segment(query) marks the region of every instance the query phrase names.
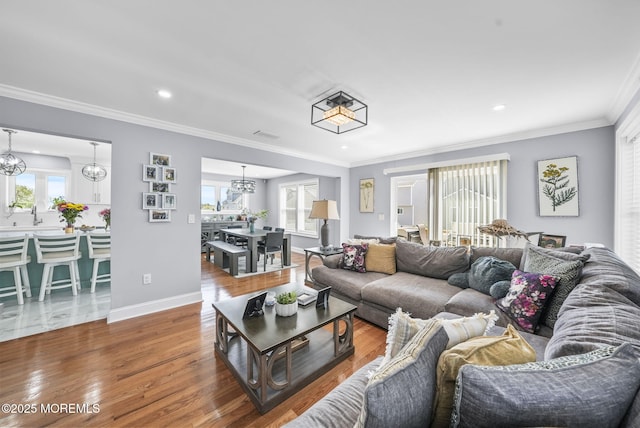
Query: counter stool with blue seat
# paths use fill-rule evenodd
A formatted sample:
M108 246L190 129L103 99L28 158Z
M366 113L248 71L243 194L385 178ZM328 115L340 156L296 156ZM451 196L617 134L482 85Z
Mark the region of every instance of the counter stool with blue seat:
M18 304L24 304L24 299L23 292L27 297L31 297L31 292L29 279L27 269L27 265L31 260L27 253L29 238L26 234L22 236L6 237L0 238L0 271L12 271L14 276L14 285L10 286L0 285L0 297L13 295L17 295Z
M89 258L93 260L93 266L91 280L91 293L95 293L96 283L103 282L110 282L111 278L110 272L98 275L98 271L100 263L110 261L111 251L111 244L110 233L91 233L87 235L87 242Z
M78 268L78 261L81 256L79 250L80 236L76 233L72 234L58 235L34 235L34 240L37 256L37 262L43 265L43 271L39 297L39 301L44 301L45 294L50 294L51 290L71 287L73 296L75 296L80 287ZM63 279L53 280L54 268L60 266L67 266L69 270L69 279Z

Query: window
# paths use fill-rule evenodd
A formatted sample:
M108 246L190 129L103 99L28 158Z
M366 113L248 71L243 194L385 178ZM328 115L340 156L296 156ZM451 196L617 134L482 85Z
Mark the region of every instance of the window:
M457 239L458 235L467 235L472 237L472 245L479 246L490 246L494 245L492 238L479 233L477 227L489 223L496 219L505 218L506 212L506 178L507 160L496 160L437 168L429 169L429 224L430 234L434 239L441 240L444 245L458 245Z
M280 200L279 204L280 216L280 227L284 227L286 231L301 234L317 237L317 220L308 218L312 207L313 201L318 199L318 180L295 183L284 184L280 185Z
M221 211L237 213L241 212L244 208L248 208L248 199L246 195L241 193L232 192L227 183L212 181L206 181L201 184L201 211L204 213L218 210L218 203Z
M201 185L201 210L216 210L217 197L216 190L216 186L208 185Z
M9 197L6 203L10 204L15 201L24 211L29 210L36 204L45 204L45 209L50 209L52 200L57 197L65 197L67 194L68 176L60 173L52 174L46 171L36 171L34 172L24 173L14 177L9 177L8 184L9 189L8 193Z
M619 127L616 136L616 171L615 240L614 249L627 264L640 274L640 104L638 104Z

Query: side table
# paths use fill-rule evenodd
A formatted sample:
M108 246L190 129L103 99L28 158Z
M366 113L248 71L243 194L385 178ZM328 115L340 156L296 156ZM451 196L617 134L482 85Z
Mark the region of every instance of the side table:
M331 247L327 248L315 247L305 248L305 282L313 282L313 279L310 267L309 266L309 261L312 256L316 256L323 260L327 256L344 253L342 247Z

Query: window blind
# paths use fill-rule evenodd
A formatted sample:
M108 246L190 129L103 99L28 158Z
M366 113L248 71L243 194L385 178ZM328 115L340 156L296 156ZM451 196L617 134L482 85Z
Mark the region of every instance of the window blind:
M616 216L616 251L636 272L640 272L640 136L636 136L630 139L624 138L618 140L617 149Z
M432 235L447 245L458 245L459 236L463 235L471 237L472 246L490 246L494 245L492 238L478 232L478 226L490 223L495 219L506 218L506 190L507 160L494 160L489 161L443 167L429 170L430 191L429 206L429 225Z

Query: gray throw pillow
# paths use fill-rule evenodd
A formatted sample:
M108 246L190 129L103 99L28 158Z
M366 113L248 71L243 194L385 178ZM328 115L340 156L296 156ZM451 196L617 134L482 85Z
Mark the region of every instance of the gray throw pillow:
M410 427L423 427L429 425L435 395L436 381L436 368L439 356L448 344L449 336L438 320L432 319L426 321L424 325L402 349L390 360L382 365L371 377L365 389L362 410L355 427L384 428L395 426Z
M566 253L543 249L539 247L528 246L525 250L526 258L524 267L524 271L552 275L559 278L559 281L550 300L546 303L545 310L541 316L540 323L553 328L558 317L558 313L562 305L567 297L576 286L580 279L582 269L586 258L572 253Z
M440 279L448 279L452 274L466 272L469 268L469 257L466 247L431 247L420 244L409 242L403 239L398 239L396 243L396 254L397 270L423 276Z
M482 366L466 365L460 369L456 383L454 406L451 422L451 427L550 426L567 426L587 428L618 427L632 402L640 385L640 364L630 344L624 344L619 347L605 347L589 353L533 363L505 366Z
M468 272L453 274L448 279L448 283L462 288L472 288L484 294L490 295L490 290L493 284L500 281L510 281L513 273L516 268L512 263L492 256L485 256L477 259L473 262Z

